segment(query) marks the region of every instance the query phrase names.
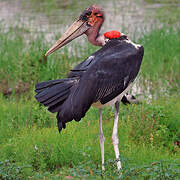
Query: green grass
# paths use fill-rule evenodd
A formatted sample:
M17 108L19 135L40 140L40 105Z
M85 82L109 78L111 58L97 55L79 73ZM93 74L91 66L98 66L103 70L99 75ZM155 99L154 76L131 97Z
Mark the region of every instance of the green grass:
M141 70L141 75L143 78L143 82L142 80L140 87L143 83L145 89L149 88L149 91L153 94L157 96L161 96L163 94L161 93L168 95L172 95L176 93L179 94L180 80L180 45L179 47L180 41L180 31L178 28L175 32L173 29L165 28L164 29L158 30L154 30L149 34L145 34L143 39L140 39L139 42L144 45L145 49L145 53L143 63Z
M106 172L102 175L101 172L101 159L98 135L99 131L98 114L97 109L91 108L84 118L79 123L75 122L68 123L66 129L59 135L56 125L55 115L48 112L46 108L38 104L34 98L34 85L38 82L51 79L62 78L66 76L68 71L76 64L84 59L97 49L88 44L80 45L77 42L70 45L76 51L72 54L69 54L68 46L50 56L48 59L43 58L43 54L49 48L49 44L43 40L43 35L35 39L30 36L30 42L25 41L21 33L28 35L28 31L23 29L16 28L4 33L1 28L0 37L0 92L1 90L0 100L0 179L25 179L29 178L38 179L65 179L66 176L72 176L76 179L101 179L103 175L105 179L119 178L122 179L178 179L180 175L179 169L180 159L180 154L179 147L175 144L180 141L180 115L179 111L180 107L179 89L180 85L180 46L180 30L174 30L166 28L153 30L137 41L145 46L145 54L138 82L141 89L145 96L148 88L153 97L151 101L144 100L140 105L120 106L119 136L120 142L119 146L123 167L123 172L122 176L116 172L115 158L111 138L113 120L113 113L111 108L105 108L103 112L103 128L106 139L105 144L105 148ZM5 93L10 89L12 89L9 95Z
M33 176L39 172L42 174L49 171L53 175L58 174L63 177L70 174L74 177L76 171L76 177L82 177L101 176L100 169L101 162L98 135L99 130L97 110L93 108L89 111L84 119L80 123L73 122L68 124L66 129L59 135L56 125L56 120L47 110L33 101L20 102L16 103L13 102L9 103L8 99L1 98L1 121L1 145L0 149L1 153L1 162L5 164L5 160L9 162L8 170L14 166L19 166L22 170L21 176ZM128 174L134 167L133 174L137 170L144 174L148 168L153 167L152 164L160 163L165 159L168 166L172 166L174 161L176 166L180 163L180 160L176 160L179 156L179 149L174 143L179 140L179 123L180 116L179 112L180 104L175 98L164 99L148 104L144 103L138 106L121 106L119 130L120 145L119 143L121 157L123 161L124 171ZM103 114L104 124L104 134L106 138L105 145L106 171L104 177L118 176L115 170L114 154L111 139L113 116L110 108L106 108ZM173 173L176 170L172 168ZM4 166L0 170L3 171ZM160 168L157 164L156 168Z
M27 43L21 35L23 29L15 28L4 34L1 29L0 40L1 45L0 50L0 55L1 59L0 64L0 68L1 78L0 76L1 91L11 88L16 92L19 87L20 92L24 90L21 84L23 83L31 89L38 82L53 79L64 78L71 69L79 62L83 60L96 50L99 48L90 46L90 44L78 45L77 41L73 44L67 46L60 51L55 53L46 59L43 56L50 46L50 45L43 41L43 35L34 40L33 37L30 37L30 43ZM171 95L175 93L179 93L180 81L180 52L180 29L175 30L167 28L164 28L159 30L152 30L150 34L145 34L143 38L139 39L138 43L144 44L145 52L143 63L140 74L141 79L140 84L141 88L145 90L148 88L151 93L159 96L163 93ZM70 54L68 48L71 47L75 50Z
M145 2L152 4L156 4L160 6L155 8L157 9L154 9L154 19L159 20L160 20L161 23L168 25L174 25L178 27L179 26L180 12L180 1L178 0L145 0Z

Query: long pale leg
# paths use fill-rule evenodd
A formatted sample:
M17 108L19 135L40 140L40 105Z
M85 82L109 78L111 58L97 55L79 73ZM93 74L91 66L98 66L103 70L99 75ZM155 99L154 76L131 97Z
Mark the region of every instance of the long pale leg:
M99 138L101 151L102 165L102 171L104 171L105 170L104 165L104 143L105 139L103 135L102 122L102 109L99 109L99 119L100 125Z
M119 158L119 150L118 146L119 142L118 135L118 124L119 108L119 102L116 102L115 105L115 116L113 126L112 141L114 148L116 158L117 162L117 166L118 172L121 168L121 162Z

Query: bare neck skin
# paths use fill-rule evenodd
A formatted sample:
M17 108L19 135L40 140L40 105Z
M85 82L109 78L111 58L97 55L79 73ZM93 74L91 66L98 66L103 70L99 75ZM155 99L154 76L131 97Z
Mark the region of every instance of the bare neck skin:
M96 46L103 46L105 41L104 40L104 35L100 35L99 32L102 25L104 21L104 19L100 18L99 21L96 22L95 25L85 32L86 36L87 34L88 40L91 44L92 44Z

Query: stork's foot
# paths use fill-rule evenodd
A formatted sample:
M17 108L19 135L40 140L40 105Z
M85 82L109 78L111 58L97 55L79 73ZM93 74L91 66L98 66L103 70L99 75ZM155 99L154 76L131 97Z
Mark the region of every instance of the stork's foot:
M117 166L117 170L120 171L122 167L121 164L121 162L119 156L119 151L118 144L119 142L116 135L115 137L116 139L115 140L112 138L114 148L116 159Z
M122 168L120 158L119 158L117 160L116 158L117 165L117 169L119 173L121 169Z
M103 163L102 165L102 173L106 172L105 171L105 168Z

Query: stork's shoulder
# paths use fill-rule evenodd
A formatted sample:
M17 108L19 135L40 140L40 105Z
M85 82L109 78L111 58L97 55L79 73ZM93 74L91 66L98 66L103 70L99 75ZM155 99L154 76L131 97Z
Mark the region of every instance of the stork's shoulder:
M143 46L139 44L134 43L134 42L129 39L122 40L125 41L123 42L130 45L136 49L139 50L139 49L143 49L144 50Z
M134 50L135 52L139 51L137 52L141 51L139 52L144 53L144 47L142 45L138 44L137 44L132 41L124 34L123 34L118 38L117 38L109 40L106 39L106 45L104 46L115 48L116 50L119 49L120 51L123 50L128 50L131 51L129 50L133 51Z

